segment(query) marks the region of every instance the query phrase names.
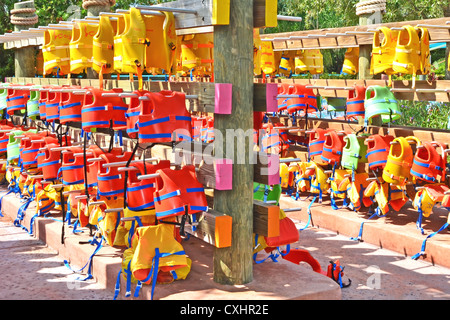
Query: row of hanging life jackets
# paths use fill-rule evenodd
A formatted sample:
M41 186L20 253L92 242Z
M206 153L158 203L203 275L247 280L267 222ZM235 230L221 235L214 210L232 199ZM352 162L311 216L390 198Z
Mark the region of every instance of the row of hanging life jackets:
M42 171L44 181L59 181L68 186L82 184L86 184L89 188L96 187L99 196L108 197L123 197L125 192L125 173L118 171L118 166L104 167L103 164L107 164L135 160L130 151L123 152L122 147L115 147L107 153L95 144L89 145L84 153L83 147L70 145L72 140L63 138L61 145L55 134L48 131L37 132L37 130L10 126L2 126L2 129L10 128L10 135L6 136L7 132L0 132L0 147L7 152L9 161L16 161L25 169L36 168ZM202 184L196 178L195 168L191 165L187 165L177 170L173 170L169 160L162 160L157 163L138 161L130 162L129 166L135 169L127 173L126 190L127 207L132 210L146 210L154 208L157 219L162 219L185 214L185 205L188 205L188 214L207 210L206 198ZM159 173L161 176L151 179L138 180L138 175ZM87 161L93 158L100 158L100 161ZM68 147L63 150L57 148L62 147Z
M425 75L429 73L431 66L429 58L430 54L429 42L430 38L428 28L408 25L404 25L401 30L393 30L387 27L378 27L374 33L372 49L372 55L370 68L371 74L376 74L383 73L390 75L398 73L416 75Z
M346 169L357 170L359 163L367 163L370 170L382 170L382 177L385 182L402 186L414 179L432 183L445 181L445 172L447 162L444 145L438 141L424 142L412 136L395 138L390 135L374 135L338 134L337 130L317 128L309 136L308 153L311 160L321 165L339 165ZM415 152L410 144L416 144Z
M101 15L98 21L78 21L73 24L72 30L49 29L44 32L44 43L42 49L44 68L44 74L52 74L57 69L60 75L81 73L89 67L98 73L136 73L145 71L155 74L169 74L176 70L187 73L195 69L197 73L212 74L213 50L213 33L180 36L176 35L174 14L170 12L162 12L162 15L144 15L139 9L131 8L129 12L113 16ZM138 63L141 69L136 68Z
M269 75L278 74L288 76L295 74L307 73L314 74L319 74L323 73L323 57L319 49L298 50L292 51L274 51L273 45L271 41L262 41L260 37L260 33L259 29L254 29L253 37L254 39L254 75L258 75L265 74Z
M70 90L65 92L50 90L54 89L81 89L81 87L65 86L48 86L40 87L47 90L31 90L23 89L21 85L16 89L14 85L8 85L0 95L0 108L5 107L8 115L12 115L16 111L22 111L27 110L28 116L35 119L38 115L41 120L51 123L58 119L61 124L72 122L80 122L84 131L90 132L97 128L111 128L116 131L125 130L130 138L138 138L140 143L155 143L188 140L192 140L192 117L186 106L185 93L165 90L159 92L135 91L139 96L144 96L148 100L141 100L132 97L127 104L123 98L116 96L102 96L103 93L121 93L122 89L103 90L98 88L87 87L84 95L79 95ZM29 85L30 89L34 87Z
M346 117L351 120L361 118L370 123L372 118L380 116L384 124L400 118L401 113L398 102L389 87L375 85L367 87L360 85L354 85L354 90L349 90L345 106ZM287 83L283 83L278 86L278 95L293 95L293 97L285 98L278 98L278 112L288 112L288 114L301 113L315 113L319 111L317 102L317 98L312 88L307 88L308 85Z

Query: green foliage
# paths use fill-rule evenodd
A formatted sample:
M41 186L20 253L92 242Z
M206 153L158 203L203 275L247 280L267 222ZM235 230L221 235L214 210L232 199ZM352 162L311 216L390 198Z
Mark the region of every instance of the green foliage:
M396 125L440 129L448 129L448 125L450 114L450 105L447 103L443 103L431 101L430 102L422 101L399 101L400 108L402 113L402 117L392 123Z

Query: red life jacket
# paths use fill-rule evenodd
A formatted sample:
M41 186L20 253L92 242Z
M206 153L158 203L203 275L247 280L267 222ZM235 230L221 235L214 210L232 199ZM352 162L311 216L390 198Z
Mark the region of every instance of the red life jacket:
M9 141L9 136L6 134L9 132L3 131L5 132L0 132L0 152L6 152L7 150L7 145ZM0 127L2 131L5 130L13 130L15 126L3 125Z
M364 118L365 113L365 109L364 105L366 88L361 85L355 85L353 90L349 90L347 99L346 104L346 116L350 119Z
M423 142L423 147L418 148L416 151L411 169L411 174L417 178L424 181L431 182L437 182L439 176L441 181L445 180L446 163L446 159L447 155L444 151L445 147L441 144L433 141L434 142ZM436 146L441 147L441 154L437 153Z
M64 124L73 121L81 121L81 110L83 105L84 97L83 95L77 95L72 92L63 92L61 96L59 115L60 124ZM82 88L80 87L69 87L72 89Z
M99 164L97 177L98 191L98 195L108 197L112 196L117 197L123 197L124 193L124 177L123 173L119 172L117 167L103 167L103 164L110 163L128 161L133 153L131 152L125 152L119 155L112 153L102 153L99 157L103 159Z
M62 152L62 164L58 174L58 178L62 174L62 183L67 185L80 184L84 183L85 180L84 167L83 149L80 147L74 146L67 149ZM91 155L86 155L86 160L92 157ZM74 155L77 154L77 156Z
M104 93L120 93L124 90L120 89L104 90L97 88L86 88L81 114L82 126L83 130L90 132L92 128L109 128L112 122L112 130L119 130L126 129L126 122L125 113L129 108L122 98L117 96L113 97L105 97L101 95Z
M89 162L91 161L87 162L86 161L87 175L87 183L88 187L92 187L98 185L97 175L100 167L100 163L104 163L103 162L95 161ZM100 155L105 153L101 148L94 144L92 145L91 145L87 148L86 153L93 153L92 157L95 158L100 158ZM122 153L122 148L120 147L115 147L109 152L115 155L121 155Z
M46 90L40 90L39 95L39 112L40 120L46 120L46 106L48 98L48 91ZM45 86L41 88L44 89L46 89L50 86Z
M207 118L206 116L206 121L204 125L201 129L201 138L204 143L210 143L214 141L214 118L209 116Z
M60 106L62 93L57 91L48 91L47 95L47 99L45 108L46 112L45 111L46 117L46 121L51 122L56 121L54 120L59 120L59 108ZM60 87L53 87L56 88L62 88Z
M178 170L162 169L156 171L161 175L156 178L156 191L154 192L155 210L157 219L162 219L185 214L185 205L188 209L188 214L193 214L198 212L205 211L208 209L206 198L203 186L196 178L195 169L194 165L187 165Z
M130 138L136 138L139 130L138 125L139 116L141 112L141 105L150 103L144 100L140 101L138 97L131 97L128 105L128 109L125 115L126 117L126 124L127 122L126 131ZM137 95L142 96L149 91L136 90L132 93Z
M384 168L386 164L390 149L390 142L394 141L394 136L388 135L382 136L378 134L374 135L371 135L367 140L368 147L366 156L368 160L369 169L374 170L378 168Z
M292 84L287 83L283 83L278 85L278 94L281 95L290 95L293 88ZM279 98L277 99L278 105L278 112L282 111L287 109L287 105L288 101L292 98Z
M128 208L134 211L154 208L154 197L153 195L155 191L155 179L148 179L138 180L138 175L154 174L157 170L170 168L170 160L161 160L157 165L142 161L131 164L130 166L135 168L138 170L128 171L128 176L126 192L126 199Z
M262 149L263 151L267 151L268 149L272 149L275 153L279 153L288 149L290 145L288 142L287 133L288 128L284 127L275 127L270 123L269 123L262 138L261 137Z
M312 89L306 87L306 85L299 84L295 84L293 89L292 89L289 94L296 95L287 101L287 111L291 114L298 111L303 111L309 113L313 113L318 111L317 104L317 99Z
M11 115L14 114L14 111L19 110L24 110L30 97L30 91L28 90L20 89L12 87L7 88L7 96L6 100L7 110L7 114Z
M323 146L323 151L321 157L322 159L330 164L334 164L339 163L342 155L342 151L345 144L343 140L343 136L338 135L338 133L334 130L330 130L325 138L325 142Z
M59 170L61 167L61 151L52 150L54 148L61 147L57 140L55 141L53 137L43 137L44 143L42 147L45 150L41 150L37 155L37 165L39 169L41 169L43 175L43 179L49 181L56 180L59 176ZM66 143L63 138L63 147ZM68 141L66 145L70 145L70 141Z
M325 134L329 132L329 130L320 128L314 128L316 129L312 129L313 133L310 133L309 136L308 150L310 159L314 161L321 160L322 160L321 156L323 151L323 147L325 142Z
M145 93L151 103L142 105L141 114L139 117L139 143L172 142L173 132L176 132L175 141L187 140L191 140L192 125L191 124L191 116L186 107L185 94L181 92L164 90L158 93Z
M49 135L49 131L47 131L36 134L31 134L26 136L21 139L20 146L20 156L22 163L23 167L27 168L34 165L38 165L37 157L40 148L44 147L48 143L58 143L58 139L53 135ZM44 137L46 138L44 141Z
M207 122L207 118L205 117L198 117L192 116L191 124L192 126L192 134L191 132L192 139L199 141L202 137L202 128L206 126Z

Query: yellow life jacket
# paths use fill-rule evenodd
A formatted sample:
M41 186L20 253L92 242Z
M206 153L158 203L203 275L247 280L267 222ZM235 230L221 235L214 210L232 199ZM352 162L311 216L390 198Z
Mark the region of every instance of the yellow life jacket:
M449 187L444 184L439 183L437 184L431 184L425 185L423 189L421 189L417 192L413 201L413 207L417 210L421 212L424 217L429 217L435 204L443 201L445 194L445 192L449 190Z
M175 63L175 54L177 39L175 25L175 19L172 12L163 12L164 16L157 16L143 15L146 28L146 36L151 43L145 47L145 67L147 72L151 72L153 68L163 69L167 73L171 73Z
M79 73L83 72L86 68L91 68L93 64L93 41L94 37L97 33L99 25L91 22L85 22L82 21L74 23L72 30L72 37L70 43L70 73Z
M111 21L111 19L107 16L100 16L98 32L93 39L93 62L92 66L94 71L98 73L102 72L105 73L111 73L114 69L114 36L116 32L115 27L116 23Z
M323 73L323 56L321 53L320 49L309 49L304 51L304 54L306 54L305 61L305 63L308 69L309 73L314 74L319 74Z
M349 200L352 204L355 211L359 211L364 203L364 192L370 182L366 179L370 176L365 171L361 173L355 173L353 174L351 183L347 191L348 196Z
M289 186L290 178L290 174L288 165L285 163L280 163L280 184L283 189L287 189Z
M407 137L398 137L393 140L394 143L390 145L390 150L385 167L383 169L382 177L384 181L392 184L399 185L404 185L408 181L412 179L410 171L412 166L414 156L413 151L408 141L416 142L417 146L421 145L420 140L413 136Z
M44 75L49 74L56 68L60 68L60 74L66 74L70 73L70 56L69 45L72 35L72 30L64 30L50 29L45 31L44 36L44 43L42 48L42 52L44 61L43 67Z
M420 55L421 51L419 38L416 29L412 26L406 24L399 33L396 46L393 64L393 71L397 73L412 74L414 77L420 69Z
M398 34L398 31L385 27L378 27L374 33L372 49L372 56L371 60L370 69L371 74L375 74L384 73L388 75L394 74L393 65L394 57L396 53L396 46ZM382 41L380 43L380 32L384 36Z
M377 181L372 181L367 187L364 192L364 197L369 198L373 198L378 205L378 207L382 214L386 214L389 210L391 206L395 211L399 211L403 205L408 201L407 197L404 191L401 186L395 185L390 184L385 182L381 184Z
M316 167L315 168L315 172L312 178L310 185L311 186L310 191L311 193L315 193L319 195L319 201L323 200L322 199L323 193L328 191L330 187L328 176L325 172L325 170L320 166L313 162L311 162L312 166Z
M262 51L261 46L260 29L258 28L254 28L253 31L254 49L253 47L254 52L253 56L254 60L254 76L261 75L262 72L261 67L261 61Z
M261 41L261 68L263 73L268 75L272 74L277 70L276 66L274 50L273 49L273 45L271 41Z
M342 72L347 74L354 75L358 73L359 69L359 47L353 47L347 49L344 56L344 60L342 70Z
M337 198L345 199L347 196L347 189L351 182L350 177L345 175L350 175L352 174L352 170L341 169L337 169L335 170L334 171L333 176L329 178L330 184L331 195L334 197L339 197Z
M420 45L420 68L417 72L417 74L421 75L425 75L429 73L431 68L430 57L430 36L427 28L421 27L416 27L418 34Z
M287 52L283 52L281 58L279 66L279 73L286 76L289 76L294 73L295 69L295 51L285 51Z
M295 73L298 74L304 73L308 71L308 68L306 64L305 57L306 57L305 50L298 50L295 56L294 63L295 69Z
M298 191L305 192L309 190L310 190L311 184L312 176L315 172L315 168L314 170L307 169L313 165L309 162L299 162L297 163L298 167L298 172L296 176L295 177L295 183Z
M122 13L122 15L121 16L117 16L117 26L116 33L114 37L114 70L118 73L122 73L123 51L122 35L123 35L127 28L127 25L130 24L130 13Z
M125 73L138 73L138 69L137 65L144 67L145 61L145 47L149 42L146 37L146 27L144 19L139 9L131 7L130 12L129 21L127 20L125 31L121 36L122 42L122 66L121 71Z
M188 73L192 71L193 74L198 76L213 75L214 51L214 37L213 33L198 33L200 34L186 35L181 36L181 55L180 59L183 72Z

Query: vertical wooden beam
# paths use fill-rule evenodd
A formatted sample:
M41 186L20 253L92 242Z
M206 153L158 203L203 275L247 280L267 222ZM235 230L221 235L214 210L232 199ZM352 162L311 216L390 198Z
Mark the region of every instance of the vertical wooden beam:
M371 79L374 77L370 73L370 63L371 59L372 45L360 45L359 50L359 79ZM380 11L378 11L373 13L360 15L359 20L359 25L365 25L378 24L382 22L382 16ZM359 1L363 2L364 0Z
M16 49L14 53L15 55L15 77L34 77L36 73L36 68L35 70L36 62L36 50L34 46L29 46ZM36 16L35 11L34 1L26 1L24 2L18 2L14 4L14 9L11 13L11 16L15 19L11 21L14 25L14 30L19 31L28 29L34 26L33 20Z
M232 115L215 114L215 129L220 130L224 139L216 139L214 145L216 157L222 152L223 157L233 159L233 189L226 191L214 190L214 209L232 216L232 239L231 248L214 248L214 281L221 284L244 284L253 281L252 241L253 236L253 166L250 161L249 145L252 141L252 136L244 135L253 129L253 0L231 0L230 7L230 25L215 26L214 37L214 77L216 83L231 83L233 92L232 97ZM239 150L244 151L245 155L243 160L239 155Z

